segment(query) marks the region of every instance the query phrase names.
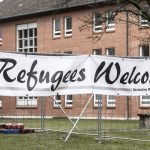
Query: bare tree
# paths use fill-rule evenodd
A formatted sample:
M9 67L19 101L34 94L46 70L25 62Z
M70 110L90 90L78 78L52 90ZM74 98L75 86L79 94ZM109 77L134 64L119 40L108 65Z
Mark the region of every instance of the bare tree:
M96 42L100 40L108 27L109 23L110 22L115 19L116 22L127 22L136 26L139 26L139 19L143 20L142 24L143 23L144 25L144 23L149 25L150 19L150 0L106 0L104 1L112 3L113 7L113 10L111 7L106 10L102 10L99 4L101 2L98 0L93 0L91 4L88 6L90 7L95 11L93 12L88 14L88 15L78 19L82 20L81 21L81 26L80 24L79 29L82 33L83 30L90 30L93 26L94 25L101 24L105 24L100 34L96 34L92 33L88 38L92 39L93 42ZM75 3L77 3L80 1L78 0L63 0L57 5L62 8L66 8L70 6ZM150 31L147 29L142 31L147 35L147 36L143 38L139 37L134 37L139 39L142 41L149 43L150 41ZM126 18L117 17L119 16L118 14L120 13L125 13L128 15L128 19L127 21ZM93 18L93 16L96 12L98 18L99 15L99 19L95 20ZM109 15L107 15L105 14L109 12L110 12Z

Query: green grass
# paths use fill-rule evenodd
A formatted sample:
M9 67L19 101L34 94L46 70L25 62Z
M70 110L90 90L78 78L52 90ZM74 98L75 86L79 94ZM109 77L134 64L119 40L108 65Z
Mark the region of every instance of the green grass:
M63 132L45 131L35 133L27 134L18 134L8 135L0 134L0 150L149 150L150 142L145 142L141 140L150 140L150 130L145 130L139 129L139 125L138 121L134 121L128 120L129 121L115 120L102 120L102 130L101 134L102 138L102 142L98 143L95 139L98 135L86 135L72 134L68 141L65 144L64 140L67 136L67 132ZM51 129L63 131L68 131L71 129L72 125L67 119L63 119L59 118L60 119L44 119L44 127L47 129ZM85 133L96 134L97 132L97 120L80 120L78 126L80 130L79 132ZM40 128L41 124L40 119L19 119L13 120L15 119L0 119L0 123L13 122L23 122L25 125L25 127L36 128ZM105 136L114 137L122 137L117 139L104 138ZM133 139L140 139L137 141L133 141ZM129 139L126 138L131 138Z

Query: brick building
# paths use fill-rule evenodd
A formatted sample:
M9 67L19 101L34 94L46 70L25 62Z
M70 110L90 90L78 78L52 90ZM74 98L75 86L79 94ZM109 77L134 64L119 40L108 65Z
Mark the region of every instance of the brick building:
M106 11L106 16L111 15L111 10L116 7L116 3L109 0L72 0L68 3L63 3L58 0L4 0L0 0L0 51L30 52L50 54L56 53L83 54L111 55L120 56L149 56L149 45L141 39L146 37L149 30L147 21L140 18L139 26L130 23L126 21L129 16L124 12L120 13L113 19L105 23L99 22L100 14L96 12L99 10ZM122 119L129 118L137 118L138 113L150 112L150 96L134 97L123 97L107 95L94 95L93 99L88 108L85 115L87 117L96 117L97 115L98 98L102 99L102 112L104 118L118 118ZM43 100L44 111L45 117L64 116L58 107L56 103L53 102L51 98L23 97L0 97L0 116L5 117L19 117L23 116L26 117L39 117L41 113L41 100ZM74 117L78 116L90 95L68 95L60 96L58 95L54 97L62 107L70 116ZM87 17L92 19L87 28L85 25L83 31L80 30L84 23L83 19ZM102 37L98 41L93 41L92 37L100 36L104 30L106 30ZM125 21L120 22L120 18Z

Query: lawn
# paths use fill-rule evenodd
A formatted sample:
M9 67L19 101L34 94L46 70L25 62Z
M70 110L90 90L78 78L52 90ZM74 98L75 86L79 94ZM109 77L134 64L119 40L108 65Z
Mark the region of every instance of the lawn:
M99 136L101 139L101 143L99 143L95 140L98 136L96 135L97 133L98 124L97 120L81 120L78 125L79 133L86 133L91 135L76 134L72 134L66 143L64 141L68 133L67 132L71 129L72 125L67 119L57 118L59 119L46 119L42 122L45 130L39 130L35 133L25 134L12 134L8 135L4 134L0 134L0 150L149 150L150 144L150 129L139 129L138 121L126 120L102 120L101 124L102 128L101 132L101 136ZM41 123L40 119L19 119L15 120L7 119L0 119L0 123L13 122L23 122L27 128L41 128ZM53 130L68 131L66 132L54 132Z

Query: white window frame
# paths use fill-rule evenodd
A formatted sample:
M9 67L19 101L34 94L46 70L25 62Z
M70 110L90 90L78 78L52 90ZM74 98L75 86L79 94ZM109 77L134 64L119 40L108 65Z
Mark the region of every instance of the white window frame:
M92 54L95 55L101 55L102 53L102 49L93 49Z
M115 21L114 19L112 24L112 22L109 22L109 17L110 13L114 13L112 11L108 11L106 14L106 19L107 17L106 24L106 31L114 31L115 29Z
M141 27L148 27L150 25L149 21L140 15L139 18L139 23Z
M17 37L17 52L26 52L30 53L37 52L37 23L31 23L27 24L23 24L19 25L16 26L17 30L16 29L17 35L16 33ZM19 107L37 107L37 97L21 97L21 96L16 98L16 106ZM22 43L22 48L20 47L19 42L20 40ZM20 32L22 36L21 37L19 36ZM27 45L25 45L25 42L27 42ZM26 32L26 37L25 34L25 30ZM31 42L32 40L32 44Z
M150 96L140 96L140 107L150 107ZM146 97L148 98L145 98Z
M53 105L55 108L59 108L59 106L61 106L61 96L60 95L56 95L53 97L55 99L55 101L53 100ZM58 98L60 98L59 100ZM57 103L59 103L57 104ZM56 101L56 102L55 101ZM59 105L58 104L59 104Z
M20 52L26 52L30 53L37 52L37 23L28 23L30 24L25 24L17 25L17 51ZM19 32L22 33L22 37L20 39L19 35ZM30 29L32 32L32 36L30 36ZM20 47L20 43L19 42L23 43L22 44L22 47ZM25 38L25 32L26 30L26 34L27 34ZM36 30L36 34L35 32Z
M72 95L65 95L65 107L72 107L73 106L73 97ZM68 96L71 96L72 98L70 99L68 99Z
M115 54L115 48L113 47L111 48L106 48L106 55L110 56L114 56ZM108 50L113 49L114 51L114 55L113 55L109 53L110 51Z
M99 105L102 107L102 95L98 94L94 94L94 107L98 107L98 102L100 101L101 104ZM101 98L100 100L96 98L98 97L96 96L100 96Z
M61 18L56 18L54 19L53 20L53 37L55 38L59 38L61 35ZM56 21L58 21L59 19L59 24L60 28L57 32L56 30Z
M0 109L2 106L2 100L0 100Z
M150 48L149 45L140 45L140 56L143 57L144 57L143 53L144 49L143 50L144 46L147 46L149 48ZM148 48L148 52L149 54L149 50ZM148 57L150 56L145 56Z
M66 20L64 21L65 25L63 26L65 26L64 33L65 31L64 35L65 33L65 37L72 36L72 17L65 17L64 19ZM67 19L70 18L71 18L71 29L67 29Z
M22 107L20 108L24 107L23 108L33 107L37 107L37 97L31 97L25 96L27 97L17 97L16 106L17 107Z
M115 96L109 95L107 95L107 107L116 107L116 101ZM112 99L110 99L110 96L114 98Z
M102 23L98 25L96 25L96 15L99 14L101 16L99 13L94 13L93 16L93 32L97 33L102 32Z

